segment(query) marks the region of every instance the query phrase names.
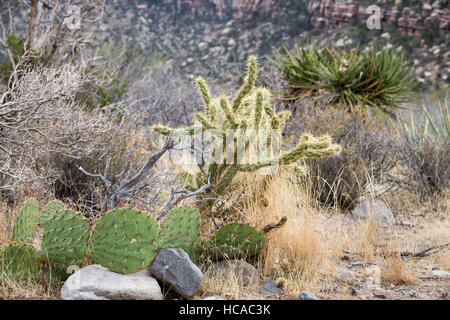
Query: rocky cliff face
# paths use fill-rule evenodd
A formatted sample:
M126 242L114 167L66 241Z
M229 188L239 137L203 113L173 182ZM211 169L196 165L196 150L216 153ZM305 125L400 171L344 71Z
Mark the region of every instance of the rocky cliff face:
M225 18L226 16L230 16L234 19L241 19L250 20L256 16L265 15L270 15L276 7L282 0L162 0L163 4L167 9L181 13L185 15L193 16L200 15L198 16L214 15L221 19Z
M413 36L419 36L425 27L432 27L436 24L443 33L450 31L450 16L449 1L445 0L423 1L422 7L411 7L403 6L401 1L397 0L394 6L387 7L380 0L378 4L380 8L381 21L395 24L400 32ZM372 13L367 11L368 5L360 5L361 1L343 0L310 0L308 6L308 10L311 15L310 20L310 24L315 28L322 28L326 26L335 27L340 27L352 21L356 15L365 23Z
M450 12L448 0L429 0L413 7L404 6L402 0L396 0L394 5L387 5L385 0L372 2L381 8L381 21L395 24L400 32L413 36L419 36L426 26L432 27L436 24L442 32L450 32ZM221 19L228 17L235 19L251 20L258 16L271 16L276 13L277 7L282 4L283 0L162 0L163 5L170 11L193 17L198 16L215 16ZM367 11L368 6L360 3L364 1L344 0L305 0L310 15L309 22L311 26L318 29L326 27L339 27L352 22L356 15L364 22L373 14Z

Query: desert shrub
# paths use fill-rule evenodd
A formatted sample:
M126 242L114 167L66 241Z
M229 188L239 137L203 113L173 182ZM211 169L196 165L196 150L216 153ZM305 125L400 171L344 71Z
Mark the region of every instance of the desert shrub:
M129 105L130 118L138 125L145 125L154 124L159 122L170 125L179 126L192 125L192 114L201 109L201 99L198 95L194 82L185 78L171 66L165 63L159 63L152 66L141 78L136 80L130 87L126 97L134 102Z
M284 99L291 100L296 100L301 97L312 96L316 98L326 100L330 105L342 107L349 110L369 106L390 114L406 99L411 89L412 79L409 72L406 68L404 57L389 49L384 49L378 52L375 48L366 52L360 51L358 47L354 49L331 49L326 46L322 49L315 47L307 49L296 46L296 53L292 55L285 46L284 52L276 53L273 61L277 64L288 82L288 94Z
M439 103L438 107L431 105L427 107L424 105L415 114L411 109L408 117L401 117L399 121L399 129L397 133L401 143L401 150L397 154L397 158L403 166L399 177L394 178L402 187L408 189L418 196L422 202L433 196L438 196L444 194L449 187L450 179L450 117L448 103L448 97Z
M296 102L292 107L300 110L290 123L289 130L295 134L301 132L307 132L315 135L319 135L325 132L332 132L334 141L342 146L342 151L337 157L320 159L316 161L306 161L309 169L303 181L312 195L320 204L328 206L336 206L342 209L352 209L357 203L358 199L366 193L370 184L380 182L385 174L396 164L392 156L394 143L386 133L382 125L377 122L362 118L357 115L305 102ZM301 104L302 108L298 108L297 104Z

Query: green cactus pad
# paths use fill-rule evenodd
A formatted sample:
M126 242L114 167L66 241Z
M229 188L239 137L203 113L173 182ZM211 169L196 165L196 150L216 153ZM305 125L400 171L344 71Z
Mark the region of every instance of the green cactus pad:
M118 208L107 212L98 222L93 232L92 241L90 251L94 262L106 267L112 271L125 274L134 273L144 268L148 267L154 258L159 247L158 238L158 228L156 220L144 212L132 209L124 208Z
M164 248L184 248L190 245L192 245L199 236L201 220L199 212L195 208L188 206L181 206L170 211L166 216L160 227L160 246Z
M205 254L207 245L206 244L201 238L198 238L195 242L187 246L183 247L183 250L189 255L190 259L194 262L199 261L202 257Z
M218 230L215 234L208 242L207 246L209 255L218 260L226 258L233 259L248 257L258 254L265 245L266 241L265 235L259 230L247 224L238 222L234 222L225 225Z
M38 254L36 250L31 246L19 245L10 245L0 252L0 272L8 275L14 277L15 280L36 280L39 276L40 266L38 258Z
M48 261L51 266L59 270L64 270L71 265L75 265L79 266L85 262L87 249L87 244L90 234L90 230L89 225L85 218L78 212L71 210L62 210L58 211L52 211L49 215L45 217L46 221L44 225L44 233L42 242L41 257L43 260Z
M51 220L51 217L57 213L59 211L64 210L64 203L58 200L53 200L49 202L48 203L42 211L40 217L40 222L43 227L44 227L45 223Z
M23 242L31 244L33 242L37 229L39 222L39 208L38 203L36 199L28 199L24 204L16 216L12 237L11 241L18 242Z

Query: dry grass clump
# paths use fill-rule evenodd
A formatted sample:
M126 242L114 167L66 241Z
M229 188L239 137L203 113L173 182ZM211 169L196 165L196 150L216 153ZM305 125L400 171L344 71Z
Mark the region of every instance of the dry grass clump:
M251 298L252 295L260 289L254 285L247 283L246 278L233 271L233 268L225 268L217 270L207 263L203 267L206 271L199 290L204 297L214 295L218 295L224 298L231 299L245 299L246 297Z
M408 262L401 258L399 254L389 256L385 259L381 269L381 278L392 283L401 284L408 284L413 283L417 280L416 276L410 265L412 262Z
M59 293L60 289L58 285L54 284L50 285L34 281L23 282L19 282L15 279L8 276L4 274L0 273L0 299L11 300L50 300L59 299Z
M337 258L342 250L341 243L335 237L340 235L339 225L332 234L323 232L322 218L313 208L308 205L308 201L297 186L293 183L294 175L287 172L274 177L266 187L265 192L266 202L257 201L249 202L242 213L251 224L261 228L270 223L279 221L282 217L287 216L287 223L280 228L272 231L267 235L267 244L258 263L264 276L278 281L284 288L289 298L297 298L300 290L312 290L316 288L320 273L326 271L332 265L332 261ZM251 189L252 184L246 186Z
M342 151L338 156L311 161L307 159L306 163L309 168L309 173L305 178L303 183L309 187L309 191L319 204L332 207L338 207L345 210L352 210L361 197L365 195L368 184L379 183L385 174L394 167L395 163L393 156L394 144L383 126L375 120L363 117L359 114L346 113L323 105L315 105L307 101L304 103L296 103L289 107L298 110L296 117L292 117L291 124L294 134L298 132L308 132L314 135L319 135L327 132L333 134L333 141L342 146Z

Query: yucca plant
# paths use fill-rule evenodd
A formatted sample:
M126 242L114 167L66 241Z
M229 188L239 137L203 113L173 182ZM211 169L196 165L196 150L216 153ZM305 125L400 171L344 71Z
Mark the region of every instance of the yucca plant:
M422 143L428 139L435 139L442 142L449 141L450 139L450 115L448 103L448 98L442 101L439 101L438 105L437 112L431 112L427 110L425 104L422 104L418 116L414 116L413 109L410 109L409 121L403 117L399 117L399 120L401 131L397 131L397 134L402 135L410 142Z
M354 49L333 49L326 46L322 49L318 47L301 48L296 44L294 56L285 46L281 52L276 52L272 61L279 67L288 83L288 90L285 100L296 100L300 98L312 96L318 98L327 100L332 105L342 107L351 111L366 106L374 107L393 116L393 111L398 108L400 103L404 102L412 88L413 82L411 75L405 64L405 59L403 55L398 55L394 50L386 49L379 51L373 49L366 52L361 51L358 46Z
M401 143L401 149L397 156L403 165L405 169L403 173L404 178L400 181L403 186L419 195L421 200L425 200L432 196L443 194L450 186L450 115L447 97L444 101L440 101L437 108L426 107L424 103L416 115L411 108L409 118L399 117L399 127L396 131Z

